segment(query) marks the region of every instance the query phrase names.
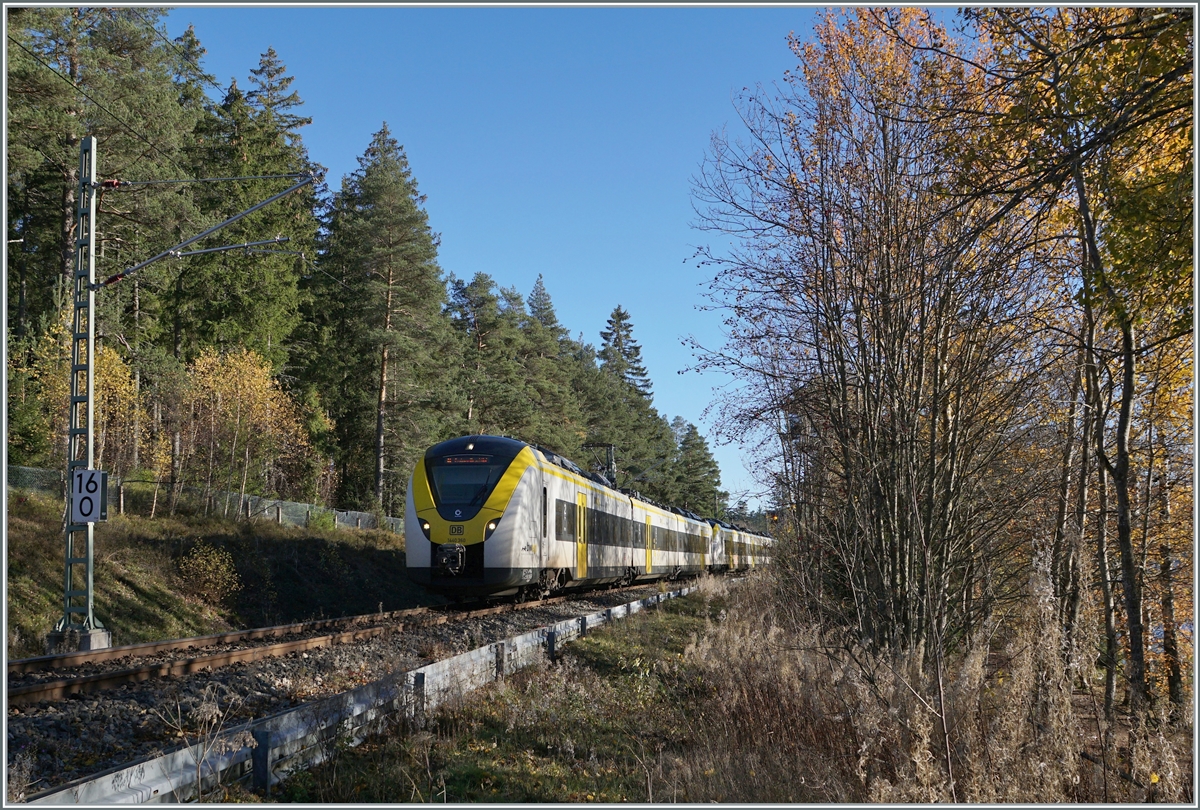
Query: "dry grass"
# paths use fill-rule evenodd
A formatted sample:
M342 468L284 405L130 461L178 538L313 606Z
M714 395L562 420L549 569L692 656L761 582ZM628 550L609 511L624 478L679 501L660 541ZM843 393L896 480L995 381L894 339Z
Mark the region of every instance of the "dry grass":
M292 778L279 795L285 801L358 802L423 801L825 803L971 802L976 803L1191 801L1191 731L1153 720L1131 731L1126 720L1099 729L1090 696L1077 690L1060 659L1048 605L1031 597L1024 612L981 634L975 647L950 661L942 675L944 699L938 699L937 678L914 654L887 654L844 643L779 618L770 583L758 578L731 588L727 581L705 578L698 593L597 630L564 648L561 664L521 672L432 713L421 730L397 730L339 754L337 761ZM1085 748L1108 768L1084 758Z
M95 532L95 603L97 615L112 632L114 645L215 633L231 629L411 607L431 601L407 576L402 536L380 531L302 529L261 520L235 521L197 515L147 517L130 514L97 525ZM6 534L8 622L7 651L12 658L44 654L45 635L62 615L63 555L63 501L17 489L10 491Z
M1005 626L993 627L942 673L944 701L938 699L937 673L922 667L918 655L875 652L853 644L835 645L809 628L785 627L775 620L769 590L761 584L736 590L727 619L686 652L711 690L695 745L680 761L676 776L691 800L738 802L967 802L978 803L1192 801L1191 729L1173 729L1160 717L1125 735L1132 744L1121 746L1121 735L1109 733L1107 751L1098 744L1099 766L1084 757L1085 730L1097 722L1087 695L1073 694L1072 678L1058 653L1059 642L1049 606L1035 593L1024 615L1007 617Z

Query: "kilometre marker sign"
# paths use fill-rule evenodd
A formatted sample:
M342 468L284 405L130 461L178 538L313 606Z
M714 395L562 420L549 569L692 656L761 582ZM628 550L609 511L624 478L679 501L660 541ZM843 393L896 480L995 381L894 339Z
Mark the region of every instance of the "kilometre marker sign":
M83 524L107 520L107 472L98 470L74 469L72 477L72 523Z

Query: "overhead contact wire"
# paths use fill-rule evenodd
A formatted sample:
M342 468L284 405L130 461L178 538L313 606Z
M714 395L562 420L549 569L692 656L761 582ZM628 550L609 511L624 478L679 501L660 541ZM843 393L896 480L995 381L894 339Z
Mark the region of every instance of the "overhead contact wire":
M157 154L175 166L183 174L187 173L173 158L165 153L156 145L135 131L133 127L102 104L95 100L70 79L59 72L45 62L36 54L10 34L6 34L8 39L51 73L73 88L83 97L107 114L131 135L154 150Z
M107 188L115 188L140 185L185 183L223 182L270 179L296 179L310 175L303 172L272 175L210 178L194 178L134 181L122 180L112 180L102 181L97 184Z
M149 20L143 15L139 9L133 8L131 10L147 24L161 40L178 53L181 58L188 64L195 69L200 80L212 87L216 90L221 93L225 92L197 63L192 61L186 53L173 41L169 39Z

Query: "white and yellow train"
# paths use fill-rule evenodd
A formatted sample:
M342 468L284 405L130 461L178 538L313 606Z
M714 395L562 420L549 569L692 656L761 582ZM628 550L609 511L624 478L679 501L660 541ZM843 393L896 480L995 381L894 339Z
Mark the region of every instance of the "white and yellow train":
M584 471L572 462L548 450L513 439L478 435L448 440L430 448L418 462L409 483L405 517L407 567L411 578L433 591L451 596L542 595L564 589L676 577L708 571L744 570L768 561L771 540L720 521L706 519L677 508L659 506L629 491L616 489L602 476Z

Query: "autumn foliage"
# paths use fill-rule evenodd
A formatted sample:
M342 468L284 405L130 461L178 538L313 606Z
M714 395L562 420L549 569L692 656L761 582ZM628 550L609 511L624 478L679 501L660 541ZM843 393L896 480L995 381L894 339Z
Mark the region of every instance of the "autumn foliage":
M765 484L772 487L784 525L776 558L780 609L798 625L847 636L883 656L905 656L929 673L930 744L954 780L954 700L942 677L985 643L1029 631L1014 620L1036 602L1058 661L1035 663L1032 677L1065 679L1097 695L1109 720L1123 707L1142 719L1152 708L1182 720L1192 684L1192 351L1192 13L1176 9L1027 9L966 9L951 32L920 9L868 9L827 12L809 40L791 39L798 65L772 94L759 87L737 100L749 139L716 137L695 188L704 227L741 240L735 251L707 253L713 302L726 313L726 345L701 348L701 368L723 368L745 384L720 404L726 436L760 441Z

